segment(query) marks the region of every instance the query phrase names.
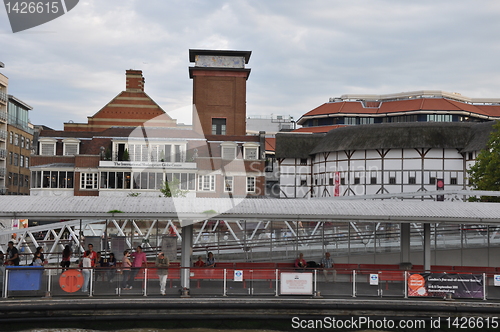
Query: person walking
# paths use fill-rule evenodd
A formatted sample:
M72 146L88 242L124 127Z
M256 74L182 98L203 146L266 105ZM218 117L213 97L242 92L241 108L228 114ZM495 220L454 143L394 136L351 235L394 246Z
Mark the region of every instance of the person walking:
M147 268L147 259L146 255L143 251L141 246L137 246L136 251L130 255L133 259L131 273L130 275L128 285L129 283L129 289L133 289L132 285L134 281L136 276L142 267L144 263Z
M168 276L169 259L165 256L163 252L160 252L157 257L156 260L157 273L159 277L160 287L160 291L161 295L165 295L166 291L166 284Z

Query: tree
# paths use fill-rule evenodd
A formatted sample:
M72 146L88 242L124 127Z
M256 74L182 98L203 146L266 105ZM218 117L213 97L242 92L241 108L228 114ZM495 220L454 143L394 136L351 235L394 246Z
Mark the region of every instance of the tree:
M486 148L480 151L476 159L476 163L468 170L469 180L469 184L474 190L495 191L500 191L500 122L497 122L493 127L496 131L491 132ZM482 196L479 200L487 202L500 202L500 197L488 196ZM477 200L473 198L472 201Z
M181 190L180 187L180 180L176 177L174 176L171 181L167 181L163 182L162 188L160 190L164 197L186 197L187 190Z

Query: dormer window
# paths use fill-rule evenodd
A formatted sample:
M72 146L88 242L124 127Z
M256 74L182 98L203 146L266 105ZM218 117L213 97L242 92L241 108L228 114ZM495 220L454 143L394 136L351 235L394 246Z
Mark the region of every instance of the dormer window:
M235 143L230 142L226 142L221 144L221 153L222 159L231 160L237 159L236 158L237 148L237 144Z
M80 140L72 138L68 138L63 140L63 155L69 156L78 155L79 153L79 148Z
M258 160L259 158L259 144L257 143L245 143L244 146L244 159L251 160Z
M56 139L52 138L40 138L39 141L39 154L42 155L56 155Z

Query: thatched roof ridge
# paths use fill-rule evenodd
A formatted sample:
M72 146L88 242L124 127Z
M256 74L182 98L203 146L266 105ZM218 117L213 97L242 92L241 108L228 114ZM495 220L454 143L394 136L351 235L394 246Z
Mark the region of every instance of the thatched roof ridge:
M277 133L276 136L276 158L308 158L312 151L318 144L322 140L325 135L324 133L319 134L301 133Z
M335 151L352 150L421 148L454 148L462 150L466 147L471 140L475 131L472 129L481 124L475 123L451 122L414 122L412 123L395 123L364 125L345 127L331 130L317 146L312 151L312 153L331 152ZM480 146L482 142L481 136L477 135L477 139L476 146Z

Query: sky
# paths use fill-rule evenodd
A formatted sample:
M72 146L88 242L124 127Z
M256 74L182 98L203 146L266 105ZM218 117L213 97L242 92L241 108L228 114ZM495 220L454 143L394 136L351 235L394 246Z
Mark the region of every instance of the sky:
M253 51L247 67L252 70L247 83L247 116L291 116L295 119L335 97L345 94L385 94L421 90L439 90L459 93L470 98L500 98L500 1L474 0L405 1L399 0L230 0L80 0L77 6L59 18L28 30L12 33L5 7L0 8L0 61L6 65L0 72L9 78L8 92L33 107L30 117L32 123L62 130L64 121L84 122L125 89L125 69L138 69L144 72L146 93L179 122L189 122L192 99L192 80L188 77L189 49L215 49Z

